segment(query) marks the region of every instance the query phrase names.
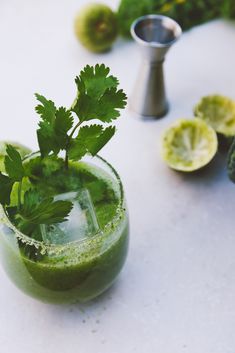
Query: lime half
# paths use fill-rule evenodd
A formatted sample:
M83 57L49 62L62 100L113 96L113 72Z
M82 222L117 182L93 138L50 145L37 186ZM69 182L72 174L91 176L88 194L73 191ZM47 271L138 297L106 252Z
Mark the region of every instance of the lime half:
M177 121L165 131L163 138L163 149L162 154L163 158L170 167L178 171L191 172L200 169L209 163L217 152L218 143L217 136L214 130L203 121L199 119L188 120L184 119L181 119Z
M23 157L32 152L31 151L28 147L27 147L18 143L9 141L0 141L0 171L4 171L5 169L4 163L4 159L6 154L6 150L7 144L11 144L12 146L16 148L16 150L20 153L21 157Z
M194 116L203 120L213 128L216 132L221 134L227 137L235 136L235 102L230 98L218 95L211 95L202 98L200 102L196 105L194 109Z

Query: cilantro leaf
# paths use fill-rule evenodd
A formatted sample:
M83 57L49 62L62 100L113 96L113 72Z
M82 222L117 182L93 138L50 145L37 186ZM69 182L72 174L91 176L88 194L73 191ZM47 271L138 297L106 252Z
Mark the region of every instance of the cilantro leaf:
M69 159L74 160L79 160L84 156L86 155L87 151L85 143L80 139L72 139L70 143L70 145L68 151L68 155Z
M54 130L55 140L57 141L57 145L60 146L60 149L65 149L67 144L68 138L67 132L72 128L73 124L73 118L71 114L71 111L63 107L61 107L57 110L54 125Z
M37 105L35 109L36 111L40 116L42 120L39 123L39 128L37 131L37 135L39 147L41 152L42 156L48 155L51 151L55 151L55 148L53 138L53 127L55 119L56 109L55 104L50 100L48 100L43 96L36 93L35 95L37 100L42 104ZM59 152L58 148L56 148L56 152L58 153Z
M37 137L40 150L42 157L43 157L47 155L52 151L55 153L58 153L59 151L58 146L54 144L53 137L53 131L50 125L45 122L40 122L39 126L41 127L37 130Z
M25 175L25 173L23 165L21 156L19 152L11 145L7 145L6 151L7 155L5 157L5 162L4 160L5 168L5 169L10 178L14 181L21 181L22 179Z
M44 96L41 95L36 93L35 95L37 99L41 104L37 106L36 107L35 109L37 113L41 116L41 118L49 123L53 122L55 118L56 108L54 104L51 100L47 100Z
M36 98L43 104L37 106L36 110L40 115L42 120L39 123L39 128L37 131L38 142L42 156L46 156L51 152L58 154L60 150L62 150L66 148L68 141L68 137L67 132L72 128L73 124L73 118L70 110L63 107L57 109L53 102L47 99L43 96L36 94Z
M115 133L116 129L114 126L110 126L106 128L105 128L97 139L96 142L88 148L89 152L94 156L103 148L112 137Z
M35 189L31 189L26 191L24 197L24 202L19 213L21 218L23 219L24 223L29 223L37 225L44 224L51 224L64 222L68 216L73 206L71 202L67 201L54 201L52 197L43 199L41 201L41 196L39 192Z
M102 64L94 67L86 66L79 76L75 80L78 91L77 97L73 105L72 111L75 112L81 122L97 119L106 122L110 122L120 116L119 110L125 107L127 98L122 90L117 91L118 81L114 76L108 76L110 70Z
M120 113L118 109L122 109L125 108L126 102L126 96L122 89L117 91L118 90L111 88L113 89L107 90L105 95L102 96L97 107L96 114L97 114L96 119L98 119L102 121L103 122L110 122L120 116Z
M115 127L111 126L104 128L100 125L91 125L89 126L85 126L80 129L78 134L76 138L72 140L71 145L69 149L69 155L70 159L79 159L83 157L86 153L90 153L93 156L97 154L102 148L111 138L115 132Z
M24 197L24 203L21 210L21 213L25 215L29 215L31 213L32 209L40 203L40 195L38 191L34 189L29 189L29 190L25 192Z
M98 63L95 67L95 68L88 65L81 71L80 76L75 80L79 87L80 82L81 82L85 85L83 86L86 90L88 95L96 99L98 99L104 94L106 90L112 88L116 88L118 84L118 81L116 77L112 76L108 76L110 69L103 64L99 65Z
M8 177L9 176L3 175L0 171L0 202L2 205L6 205L10 204L10 196L14 182L13 180Z

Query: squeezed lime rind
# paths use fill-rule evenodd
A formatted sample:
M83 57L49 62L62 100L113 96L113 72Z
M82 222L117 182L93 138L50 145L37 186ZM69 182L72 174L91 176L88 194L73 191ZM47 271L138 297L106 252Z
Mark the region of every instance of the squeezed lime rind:
M208 164L216 154L218 146L218 142L216 132L208 125L203 121L199 119L188 120L187 118L178 120L166 130L163 136L162 147L162 156L164 161L173 169L185 172L191 172L200 169Z
M210 95L202 98L200 102L196 105L194 109L194 113L195 117L200 118L212 127L216 132L221 134L227 137L235 136L235 101L227 97L219 95Z

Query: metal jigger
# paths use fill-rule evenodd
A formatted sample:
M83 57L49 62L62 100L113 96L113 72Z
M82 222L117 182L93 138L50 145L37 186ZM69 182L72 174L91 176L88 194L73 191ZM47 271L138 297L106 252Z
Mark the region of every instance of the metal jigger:
M143 58L138 79L134 88L134 92L131 98L131 108L138 114L143 116L162 117L168 112L168 103L166 98L164 81L163 66L164 59L167 52L170 48L179 38L182 32L181 27L173 20L171 18L159 15L148 15L139 18L132 24L131 29L132 36L141 50Z

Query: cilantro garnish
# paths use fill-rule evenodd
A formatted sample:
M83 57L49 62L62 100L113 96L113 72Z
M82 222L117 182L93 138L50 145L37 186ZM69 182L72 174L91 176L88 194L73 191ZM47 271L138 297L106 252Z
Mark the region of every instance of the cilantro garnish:
M54 201L53 197L45 197L37 188L37 184L43 179L62 168L69 169L69 160L80 160L86 153L94 156L104 147L114 134L117 129L111 123L120 116L120 110L125 107L127 98L123 90L118 89L119 82L114 76L110 75L110 69L103 64L94 67L87 65L75 79L77 90L76 98L71 108L57 107L52 100L49 100L42 95L36 94L37 102L36 111L40 117L37 132L38 143L40 151L40 155L24 163L18 151L11 145L7 145L4 163L6 173L0 173L0 202L6 209L9 215L15 222L19 229L32 237L36 228L41 224L50 224L63 222L67 219L72 207L72 203L68 201ZM18 192L18 203L17 207L11 205L11 192L17 188ZM28 179L32 184L32 188L22 192L22 180ZM64 161L61 157L61 151L64 155ZM91 124L92 119L96 121Z
M22 179L25 175L24 166L23 168L22 159L20 153L12 146L11 145L7 145L6 151L7 155L6 155L4 163L5 165L5 169L9 177L14 181L21 181Z
M24 195L24 202L16 217L19 221L20 229L24 228L24 230L31 227L32 225L49 224L64 222L68 216L72 208L72 203L68 201L54 201L52 197L42 199L40 193L36 190L29 189L31 190L26 191Z
M30 232L34 230L34 225L46 224L50 224L64 222L72 208L72 203L67 201L54 201L52 197L42 198L38 190L34 189L31 189L25 192L23 203L22 202L22 190L21 192L23 178L27 176L28 170L24 167L22 159L18 151L12 146L8 145L6 150L5 163L5 169L9 176L0 173L0 201L3 206L10 205L10 197L13 186L15 182L18 182L18 203L17 212L15 215L15 219L18 226L21 230Z
M117 110L124 108L126 104L126 96L122 90L117 90L118 80L112 76L108 76L109 72L109 68L107 68L103 65L96 65L94 68L87 65L81 73L79 77L76 77L75 81L77 86L78 94L72 109L77 115L80 121L88 121L93 119L97 119L103 122L107 122L108 123L120 116L120 112Z
M76 138L72 139L68 151L70 159L75 160L81 159L86 153L90 153L93 156L97 154L101 149L111 138L115 132L115 126L110 126L104 129L102 125L92 125L86 126L80 128L79 132Z
M66 148L68 140L67 132L72 128L73 124L73 118L70 111L63 107L57 109L52 101L48 100L44 97L36 93L36 98L41 104L36 107L36 110L39 114L41 118L37 132L39 146L42 156L46 156L51 152L57 154L62 150Z
M0 171L0 203L3 205L8 205L10 202L10 196L14 182L13 180L8 177L9 176L3 175Z
M103 123L108 124L120 116L120 109L124 108L126 104L126 95L122 90L118 90L118 79L109 74L109 69L104 64L98 65L94 67L87 65L75 80L77 88L77 96L71 108L67 109L63 107L57 108L53 102L38 94L35 95L40 104L36 108L37 113L40 115L41 119L37 133L40 150L43 157L52 153L57 156L60 151L65 151L65 165L68 169L68 159L81 159L87 152L92 155L96 155L115 133L115 127L110 125L105 128L101 125L89 125L81 126L92 120L98 120ZM80 127L80 129L76 137L73 136ZM76 117L74 119L71 113L75 113Z

